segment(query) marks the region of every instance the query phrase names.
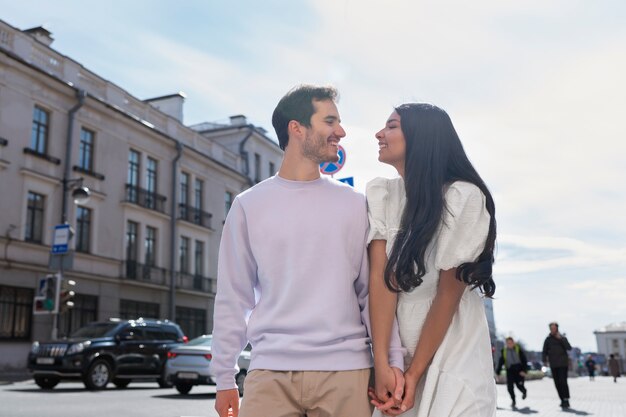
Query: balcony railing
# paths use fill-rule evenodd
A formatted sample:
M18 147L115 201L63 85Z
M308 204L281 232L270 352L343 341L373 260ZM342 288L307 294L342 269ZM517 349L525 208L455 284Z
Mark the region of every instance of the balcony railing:
M185 204L179 204L179 219L180 219L202 226L211 229L211 222L212 214Z
M125 201L136 204L140 206L160 212L165 214L165 205L166 197L131 184L126 184L125 189L126 190L125 197Z
M216 280L213 278L205 277L201 275L178 272L178 288L198 291L215 294L217 289Z
M132 260L128 260L123 263L123 272L126 279L148 282L159 285L165 285L167 281L166 279L167 275L166 271L164 268L143 264Z

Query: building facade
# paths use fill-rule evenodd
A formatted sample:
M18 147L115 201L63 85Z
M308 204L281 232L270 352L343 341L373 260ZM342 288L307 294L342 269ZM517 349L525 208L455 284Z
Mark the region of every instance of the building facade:
M612 353L620 362L622 372L626 372L626 321L624 322L610 324L599 329L594 332L597 343L597 351L608 359Z
M233 116L227 125L206 123L191 127L183 125L183 93L142 100L51 48L52 38L43 27L22 31L0 20L0 214L0 369L23 368L32 341L51 338L54 318L50 315L33 315L33 299L39 280L63 267L63 277L76 281L75 307L58 316L58 333L60 337L91 321L112 317L129 318L147 317L175 319L189 337L211 332L218 249L223 223L234 196L276 172L283 153L263 129L247 123L244 116ZM69 253L61 258L50 254L55 225L68 221L73 230ZM88 187L92 195L88 202L74 204L69 197L80 186Z

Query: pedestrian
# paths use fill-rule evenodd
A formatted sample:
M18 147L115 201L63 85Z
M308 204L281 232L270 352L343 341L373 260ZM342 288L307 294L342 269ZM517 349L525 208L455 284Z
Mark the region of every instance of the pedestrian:
M234 417L271 416L342 416L371 417L372 408L367 395L373 361L369 337L368 282L369 273L366 246L368 224L365 197L346 184L320 175L319 163L338 161L338 144L345 134L335 102L337 95L335 88L304 85L294 88L280 100L273 114L272 122L284 155L278 174L239 194L234 200L225 222L220 243L211 366L217 380L216 409L220 417L226 417L230 411ZM399 404L403 387L403 356L398 336L391 344L389 360L395 379L390 389ZM239 398L235 382L237 357L249 341L252 347L250 369L245 381L245 394L239 411Z
M502 349L498 365L496 371L498 375L503 367L506 369L507 387L509 393L512 400L512 407L516 408L516 400L514 388L516 386L522 393L522 399L526 399L527 395L527 389L525 386L525 379L528 369L526 356L524 350L516 343L512 337L506 337L506 346Z
M543 360L546 365L550 367L555 386L561 402L560 406L563 408L570 408L569 400L570 396L567 379L568 375L569 361L569 357L567 351L571 350L571 346L565 336L560 333L558 323L553 322L549 324L550 333L544 341L543 350Z
M591 355L588 355L587 359L585 362L585 366L587 369L590 380L593 381L595 377L596 363Z
M614 354L610 354L610 359L609 357L608 365L609 375L613 377L614 379L614 383L616 383L617 379L620 375L621 374L620 369L620 365L617 359Z
M381 412L396 414L409 410L402 415L408 417L445 416L486 417L496 415L496 391L493 371L491 345L482 296L492 297L496 288L492 275L493 254L496 235L495 206L489 190L468 159L451 121L445 111L431 104L411 103L396 108L376 136L379 146L379 161L393 166L400 176L394 179L377 178L368 183L366 191L370 221L369 247L370 267L370 302L376 375L390 375L385 359L375 360L390 342L393 332L393 319L397 317L402 344L410 353L405 359L405 396L400 407L382 405L380 387L371 394L379 416Z

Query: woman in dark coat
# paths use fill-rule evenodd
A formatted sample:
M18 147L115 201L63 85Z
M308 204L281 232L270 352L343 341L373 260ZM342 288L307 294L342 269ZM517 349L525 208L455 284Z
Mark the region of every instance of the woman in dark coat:
M617 382L617 377L621 376L620 375L620 365L618 361L615 357L615 355L611 354L608 362L608 366L609 374L614 377L614 382Z

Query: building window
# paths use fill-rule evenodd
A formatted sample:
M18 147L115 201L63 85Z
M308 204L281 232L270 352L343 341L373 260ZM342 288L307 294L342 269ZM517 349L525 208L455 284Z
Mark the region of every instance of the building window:
M257 153L254 154L255 160L255 180L257 183L261 181L261 158L259 154Z
M194 281L193 285L194 289L199 290L203 290L204 282L204 242L196 240L195 244L194 261Z
M156 229L147 225L146 229L145 246L145 264L149 266L156 266Z
M176 322L180 325L183 332L190 339L206 334L207 330L207 322L206 318L207 312L205 309L199 309L176 306Z
M204 274L204 242L196 240L195 245L194 261L195 269L194 271L196 275L201 276Z
M82 127L80 135L79 158L79 167L83 170L91 172L95 171L94 170L93 162L94 144L95 133Z
M199 179L195 179L194 186L194 201L195 205L194 207L198 210L202 210L203 208L203 185L204 187L203 181Z
M227 215L232 205L233 201L233 194L230 192L226 191L225 194L225 214Z
M156 319L160 318L159 309L159 304L155 303L135 301L136 300L120 299L120 318L127 320L135 320L142 317L145 318L151 318Z
M147 191L146 198L146 207L152 209L156 208L157 177L157 162L155 159L148 157L147 161L146 174L146 187Z
M37 153L42 154L47 154L47 148L49 125L49 112L48 112L35 105L33 113L33 119L31 139L31 149Z
M275 175L275 166L273 162L269 162L269 175L270 177Z
M137 277L137 270L138 248L138 223L131 221L127 221L126 240L126 277L136 279Z
M38 243L42 243L44 216L44 208L45 198L44 196L30 191L28 194L26 226L25 235L25 240Z
M184 172L181 173L180 188L180 204L187 205L189 204L189 174L188 174Z
M127 180L130 187L128 189L128 201L136 203L138 202L138 189L139 183L140 161L140 153L134 150L130 150L129 155L128 176Z
M91 209L79 206L77 208L76 233L76 251L81 252L90 253L90 242L91 220Z
M179 261L180 265L179 267L181 273L188 273L189 269L189 238L181 236L180 241L180 246Z
M63 337L68 336L80 328L88 324L97 320L98 302L98 296L80 294L76 294L73 300L75 305L65 313L59 315L59 336Z
M28 340L31 336L31 321L33 305L34 290L27 288L23 288L0 285L0 340Z

